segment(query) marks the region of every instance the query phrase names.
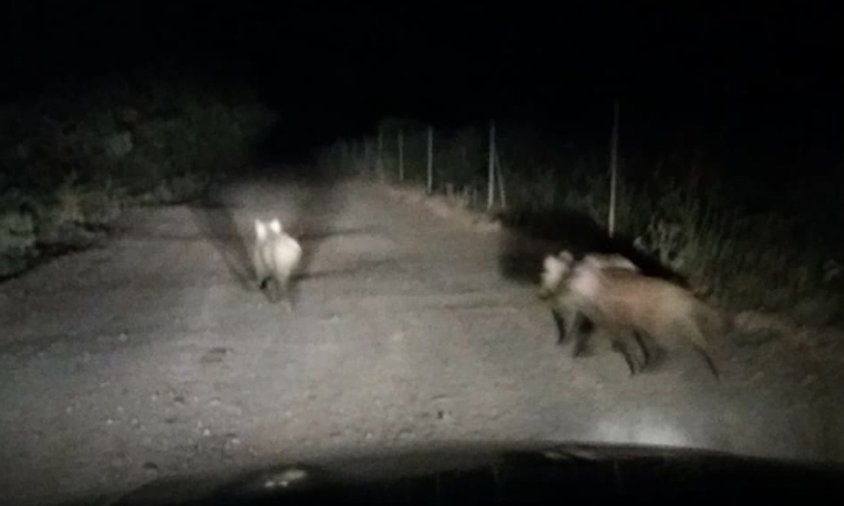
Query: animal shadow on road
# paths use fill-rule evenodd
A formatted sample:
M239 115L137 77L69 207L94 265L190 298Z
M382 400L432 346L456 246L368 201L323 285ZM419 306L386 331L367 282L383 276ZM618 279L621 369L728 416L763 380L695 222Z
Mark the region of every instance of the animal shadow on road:
M503 234L499 244L499 254L498 261L501 274L506 278L516 282L534 284L538 282L544 255L557 253L563 249L569 250L578 258L587 253L619 254L629 259L641 269L644 274L665 279L688 287L688 282L682 275L663 265L656 259L640 251L634 247L632 238L619 235L611 238L606 230L585 214L572 210L560 209L546 212L527 211L505 214L501 218L504 223L512 232Z
M299 271L293 278L294 282L308 273L322 242L333 236L344 234L367 233L365 229L334 229L331 223L340 212L342 205L336 195L335 182L319 170L311 170L297 166L281 166L270 165L254 169L246 174L252 181L263 182L272 185L287 185L301 189L298 208L295 213L284 221L284 229L303 245L303 254ZM220 186L208 190L191 208L197 225L202 235L207 238L220 254L230 273L246 291L255 291L257 288L251 254L254 237L242 233L234 216L232 207L227 201ZM247 229L251 231L252 222L250 218Z
M229 208L216 192L208 191L200 201L190 207L202 235L207 238L220 254L229 271L238 283L247 291L253 291L256 287L253 281L255 276L251 263L251 257L246 239L242 236Z

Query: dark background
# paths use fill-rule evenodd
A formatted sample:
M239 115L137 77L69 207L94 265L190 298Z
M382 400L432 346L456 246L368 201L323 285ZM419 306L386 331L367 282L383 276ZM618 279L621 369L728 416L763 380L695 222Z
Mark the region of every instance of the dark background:
M573 141L606 145L613 98L621 99L623 144L643 152L694 149L732 160L731 170L805 170L837 173L841 158L842 122L842 17L824 4L808 2L581 2L552 4L517 2L494 5L490 2L256 2L40 1L6 3L2 10L2 80L0 98L7 103L71 80L130 75L140 70L197 75L211 86L223 79L247 79L282 116L281 137L288 148L310 148L343 135L365 134L378 118L389 115L442 123L481 122L491 117L529 121Z

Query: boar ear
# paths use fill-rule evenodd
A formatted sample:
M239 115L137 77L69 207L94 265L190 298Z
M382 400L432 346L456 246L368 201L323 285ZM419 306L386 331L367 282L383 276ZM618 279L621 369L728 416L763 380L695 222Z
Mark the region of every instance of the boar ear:
M574 261L574 257L570 251L566 250L562 250L558 255L558 259L562 262L569 265L573 263Z
M255 219L255 230L256 236L258 240L262 240L266 238L267 234L267 230L265 225L260 219Z
M277 218L272 220L270 224L270 228L274 233L279 234L282 232L282 226L279 219L278 220Z
M548 255L544 258L543 267L546 271L552 270L555 266L559 264L559 260L556 256Z

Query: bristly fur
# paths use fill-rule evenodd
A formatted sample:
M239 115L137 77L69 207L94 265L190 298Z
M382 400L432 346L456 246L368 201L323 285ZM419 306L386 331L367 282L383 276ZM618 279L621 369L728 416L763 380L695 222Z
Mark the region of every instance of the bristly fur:
M684 347L690 347L700 353L715 376L719 376L719 365L730 347L728 335L732 327L730 315L710 306L696 297L687 289L665 280L628 271L600 269L587 262L581 262L574 269L565 284L575 307L598 324L618 333L633 333L641 338L646 338L661 349L674 350Z
M728 335L732 329L732 319L727 313L708 305L693 295L688 289L662 279L642 275L629 261L616 255L588 255L577 263L567 251L555 256L550 256L545 259L541 290L543 298L550 298L555 305L574 315L580 315L613 335L613 346L624 354L632 373L632 358L628 353L631 346L638 345L642 351L647 364L657 352L690 346L702 355L713 374L718 378L719 372L713 356L723 358L723 353L730 349ZM581 331L577 340L586 339ZM572 325L569 330L579 331Z
M253 253L253 260L257 283L259 289L268 289L268 298L274 302L284 297L286 309L292 310L289 282L293 276L297 274L301 265L302 251L300 244L283 230L280 219L276 218L267 223L255 218L255 241Z
M539 297L548 302L558 331L558 344L562 344L567 336L574 335L574 345L572 349L572 357L580 356L587 345L588 340L596 322L583 313L577 306L577 297L567 288L567 283L578 263L570 252L564 250L558 254L547 256L544 261L539 290ZM636 374L648 359L647 350L639 338L634 333L626 333L613 336L610 340L613 348L622 354L632 374ZM592 254L583 258L581 262L598 269L610 271L622 271L638 273L639 269L628 259L620 255L610 255ZM639 360L635 355L636 349L643 358Z

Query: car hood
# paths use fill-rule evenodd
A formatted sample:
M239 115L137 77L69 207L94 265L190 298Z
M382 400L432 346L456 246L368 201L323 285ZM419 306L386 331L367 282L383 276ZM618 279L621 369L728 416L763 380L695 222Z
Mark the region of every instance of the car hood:
M424 449L387 451L287 463L235 473L229 476L195 476L151 482L111 503L115 505L327 504L524 504L557 503L561 500L684 500L702 501L733 500L739 497L802 500L813 498L844 504L844 467L840 464L800 462L759 458L689 448L576 442L508 445L496 444L455 445Z

